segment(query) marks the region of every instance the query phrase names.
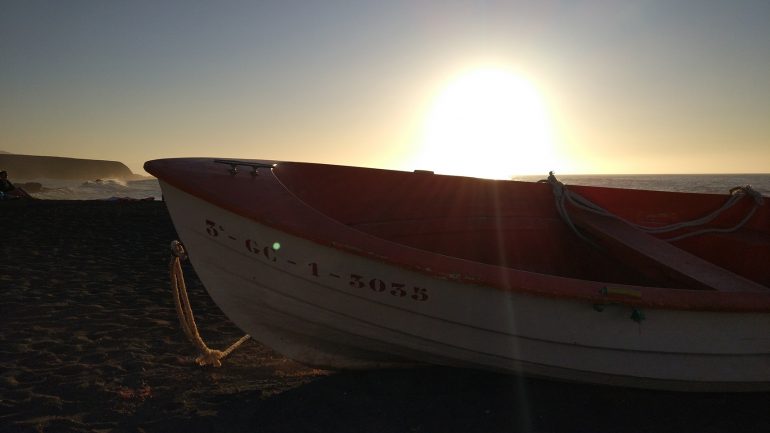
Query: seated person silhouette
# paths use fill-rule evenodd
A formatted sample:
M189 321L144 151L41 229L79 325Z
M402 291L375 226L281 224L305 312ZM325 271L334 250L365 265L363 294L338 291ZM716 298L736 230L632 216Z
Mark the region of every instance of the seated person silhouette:
M8 180L8 176L7 171L3 170L0 173L0 199L28 198L32 198L29 194L21 188L16 187L13 183Z

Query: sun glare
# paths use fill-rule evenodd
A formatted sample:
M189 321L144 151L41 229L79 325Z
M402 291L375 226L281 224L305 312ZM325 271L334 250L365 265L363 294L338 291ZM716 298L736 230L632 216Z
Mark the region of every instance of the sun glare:
M478 69L463 74L451 81L435 100L425 121L422 142L415 161L415 169L433 170L438 173L490 178L505 179L518 174L535 174L546 173L553 168L553 152L552 135L546 108L537 88L527 80L502 69Z

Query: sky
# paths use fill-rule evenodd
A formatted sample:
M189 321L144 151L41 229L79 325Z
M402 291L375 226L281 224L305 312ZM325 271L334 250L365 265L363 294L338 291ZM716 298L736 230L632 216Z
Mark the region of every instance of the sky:
M556 173L770 173L770 1L715 0L367 1L205 1L187 0L81 1L4 0L0 22L0 150L13 153L118 160L139 174L145 160L170 157L206 156L304 161L406 170L420 169L486 177Z

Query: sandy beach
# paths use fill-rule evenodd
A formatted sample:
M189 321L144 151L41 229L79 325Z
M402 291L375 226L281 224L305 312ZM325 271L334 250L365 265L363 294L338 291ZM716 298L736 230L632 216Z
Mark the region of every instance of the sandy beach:
M0 269L0 432L489 432L770 432L770 394L680 394L561 383L465 370L435 367L393 371L329 372L302 366L279 355L255 341L249 341L230 356L221 368L200 367L193 362L196 353L179 328L170 290L168 271L169 242L177 238L163 202L41 201L0 201L3 228ZM223 348L243 334L215 306L188 265L184 268L195 315L204 338L212 347Z

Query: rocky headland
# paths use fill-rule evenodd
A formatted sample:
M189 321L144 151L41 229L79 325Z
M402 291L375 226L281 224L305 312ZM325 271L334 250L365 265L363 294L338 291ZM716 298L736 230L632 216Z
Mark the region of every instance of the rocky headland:
M122 179L127 180L142 178L142 176L135 174L123 163L115 161L83 159L63 157L26 155L4 153L0 153L0 169L8 171L10 178L16 180L27 179L55 179L84 180L104 178Z

